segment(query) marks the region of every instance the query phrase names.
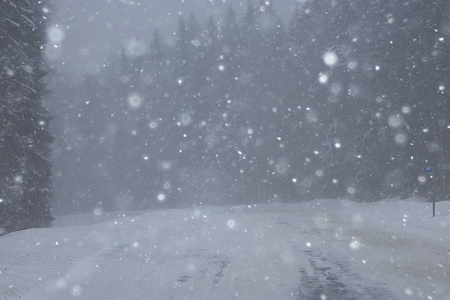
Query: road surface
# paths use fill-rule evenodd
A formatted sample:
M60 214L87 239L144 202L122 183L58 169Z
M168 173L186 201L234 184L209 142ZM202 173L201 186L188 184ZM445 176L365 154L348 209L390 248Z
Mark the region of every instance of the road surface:
M444 270L450 269L448 257L440 262L442 270L409 261L421 256L419 242L406 236L395 236L381 226L375 226L354 212L345 213L345 209L321 208L305 209L304 205L265 205L246 207L201 207L189 209L157 211L117 219L98 224L41 230L48 235L43 241L31 241L37 248L52 244L47 250L37 253L35 248L21 250L34 256L35 274L27 280L33 280L42 272L39 283L21 290L18 285L0 299L153 299L413 299L419 298L448 299L450 276ZM26 257L10 265L9 275L13 277L15 267L26 264ZM440 245L426 244L433 251L444 251ZM404 255L406 250L412 253L411 258Z

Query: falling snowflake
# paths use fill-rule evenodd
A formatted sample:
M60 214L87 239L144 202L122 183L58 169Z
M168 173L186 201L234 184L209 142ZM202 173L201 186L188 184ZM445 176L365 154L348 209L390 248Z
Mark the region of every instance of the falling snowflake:
M227 227L230 229L234 229L236 225L236 224L235 220L232 219L228 220L227 225Z
M326 74L321 74L323 73L319 74L319 78L318 79L321 84L326 84L328 82L329 78L330 77Z
M403 120L400 115L396 114L397 115L392 115L388 117L388 122L389 126L393 128L397 128L401 126L403 124Z
M49 40L50 41L54 43L61 43L65 37L65 33L63 29L57 25L50 27L47 32L47 36Z
M159 193L157 196L157 200L160 202L164 202L166 199L166 195L163 193Z
M323 56L323 60L326 65L330 67L333 67L337 65L339 61L338 55L335 52L331 51L326 51Z
M135 93L132 94L127 97L127 102L130 107L136 109L141 107L143 103L143 99L142 98L139 94Z

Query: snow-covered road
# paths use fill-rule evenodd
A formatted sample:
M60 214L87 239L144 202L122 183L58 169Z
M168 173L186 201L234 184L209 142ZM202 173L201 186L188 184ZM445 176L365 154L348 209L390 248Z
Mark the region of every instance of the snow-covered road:
M426 217L428 204L411 201L397 201L369 204L360 204L337 200L322 200L308 203L227 207L201 207L186 209L132 213L96 224L30 230L11 234L0 238L0 299L244 299L450 299L450 244L447 239L450 222L450 205L442 203L440 215L433 219Z

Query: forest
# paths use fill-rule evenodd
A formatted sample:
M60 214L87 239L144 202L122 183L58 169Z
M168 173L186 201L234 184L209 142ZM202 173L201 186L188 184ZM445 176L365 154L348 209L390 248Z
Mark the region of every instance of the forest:
M2 121L0 139L2 169L0 215L42 198L47 208L51 194L41 193L38 199L25 195L36 188L27 186L28 181L55 193L50 200L55 211L131 210L211 205L304 201L319 198L341 198L364 202L371 202L390 197L427 196L430 178L423 168L431 167L435 176L445 177L450 161L450 107L449 103L450 69L450 9L445 1L325 1L308 1L297 6L289 20L281 20L276 12L276 3L249 1L242 18L231 5L220 20L198 21L196 14L179 16L175 37L166 37L158 28L147 36L137 36L107 59L99 72L86 74L81 81L70 81L62 73L48 75L58 88L45 95L39 66L30 65L34 70L28 74L22 60L26 57L40 65L41 53L8 52L15 48L16 34L43 46L45 35L44 22L38 31L29 30L29 35L20 35L14 23L29 24L18 15L1 10L0 22L10 26L0 33L2 40L0 58L4 66L0 71L0 94ZM18 115L24 103L38 106L24 111L40 113L39 117ZM28 150L38 154L42 161L34 163ZM50 114L44 112L38 99L44 99ZM31 16L38 18L43 12L37 7ZM53 164L52 185L48 169L50 160ZM52 135L55 139L51 156L49 150ZM19 8L2 4L17 12ZM25 126L25 120L35 120ZM21 153L13 157L6 153Z

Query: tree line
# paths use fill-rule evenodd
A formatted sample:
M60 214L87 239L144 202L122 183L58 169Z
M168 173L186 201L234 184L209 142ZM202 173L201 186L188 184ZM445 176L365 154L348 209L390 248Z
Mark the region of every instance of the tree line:
M56 119L55 183L58 205L64 206L63 201L74 201L69 205L78 210L100 208L109 210L185 206L195 204L230 204L254 202L299 201L316 198L348 198L360 201L371 201L394 196L424 195L428 179L422 170L428 165L441 172L449 158L450 135L448 118L450 12L444 1L328 1L309 1L295 9L288 24L282 23L269 2L253 3L249 1L244 15L239 19L231 5L221 20L210 19L204 24L199 23L194 15L180 17L174 41L165 40L157 29L152 37L136 39L126 44L119 55L111 57L99 73L86 75L82 81L65 87Z

